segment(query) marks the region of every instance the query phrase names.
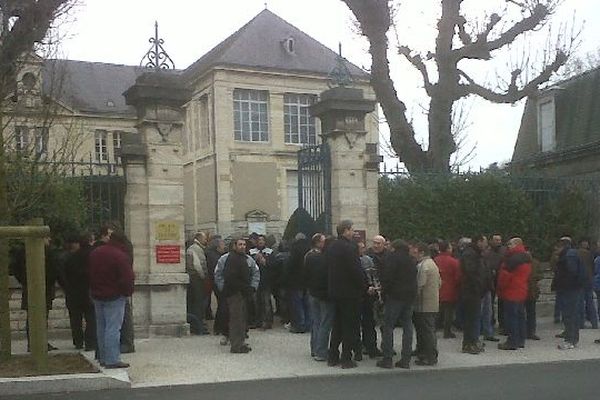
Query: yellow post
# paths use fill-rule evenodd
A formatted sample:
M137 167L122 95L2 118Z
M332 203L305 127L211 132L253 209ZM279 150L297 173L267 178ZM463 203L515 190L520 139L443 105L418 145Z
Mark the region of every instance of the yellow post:
M30 349L38 370L42 371L46 370L48 365L47 332L47 322L46 287L45 254L45 246L44 239L39 237L25 239L26 249L26 260L28 295L28 305L29 337ZM40 220L35 220L34 225L41 225Z

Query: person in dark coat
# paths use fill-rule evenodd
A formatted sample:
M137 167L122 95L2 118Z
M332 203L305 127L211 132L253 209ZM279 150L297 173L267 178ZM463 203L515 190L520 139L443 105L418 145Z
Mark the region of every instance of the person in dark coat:
M384 319L382 329L382 343L383 359L377 362L377 366L383 368L392 368L393 348L394 342L393 331L398 321L401 321L403 328L401 358L394 366L409 369L412 350L413 330L412 319L417 293L417 263L409 254L409 247L407 243L401 240L394 240L391 246L393 250L386 257L384 266L380 274L380 278L384 301Z
M463 343L462 348L463 353L474 354L478 354L484 351L483 345L479 342L481 306L481 300L486 291L485 270L483 264L482 252L487 248L487 239L482 235L477 235L471 239L471 243L464 250L460 258L461 272L462 272L461 293L464 315Z
M58 281L58 272L59 270L57 252L51 246L51 237L44 238L45 246L45 255L46 311L46 318L48 318L49 311L52 309L52 303L56 295L56 284ZM14 264L12 268L15 277L22 287L21 309L27 311L28 309L28 293L25 247L20 247L13 250L13 260ZM27 351L29 351L29 319L27 318L26 323L27 345ZM56 350L56 347L48 343L47 347L49 351Z
M228 323L227 307L225 299L221 297L221 293L216 286L214 280L214 273L218 260L225 252L225 242L219 234L212 237L212 238L206 250L206 258L209 278L212 283L215 296L217 300L217 309L214 318L213 330L215 335L221 335L228 336L228 331L227 327Z
M75 251L70 254L65 263L65 282L68 294L67 305L69 314L73 343L77 349L81 349L85 347L86 352L96 349L96 331L94 307L90 297L89 276L89 256L93 248L90 243L91 237L90 233L85 233L79 236ZM83 328L83 322L85 319L85 334Z
M338 224L337 229L338 238L326 252L326 262L328 266L328 295L335 305L335 317L331 341L328 364L332 366L339 363L343 369L358 367L352 359L352 352L358 348L360 343L360 309L361 301L367 289L366 279L361 266L357 244L352 241L354 234L352 221L344 220ZM341 358L339 354L338 338L341 338L342 349Z
M291 246L290 253L290 257L288 261L288 268L287 279L292 316L290 333L305 333L311 331L311 320L309 302L309 297L306 289L304 265L304 259L310 248L310 243L302 233L299 233Z

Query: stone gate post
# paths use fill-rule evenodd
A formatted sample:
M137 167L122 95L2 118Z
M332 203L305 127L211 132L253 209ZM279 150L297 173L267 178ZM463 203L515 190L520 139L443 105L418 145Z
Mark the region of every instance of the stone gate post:
M124 93L127 103L136 107L138 116L138 133L124 136L122 147L122 156L127 186L125 201L125 229L134 246L134 268L136 275L136 288L133 300L134 320L137 332L142 335L159 335L180 336L189 333L189 327L186 321L186 286L188 279L185 269L185 258L183 196L183 170L181 140L184 116L181 106L190 95L179 83L176 76L171 72L156 71L141 75L133 86Z
M368 240L379 232L378 213L378 168L382 158L377 155L377 143L367 143L367 133L365 121L365 116L375 110L375 101L365 99L361 89L341 87L335 87L322 93L320 101L311 108L312 114L318 117L321 121L323 142L329 143L331 158L331 186L332 226L344 219L351 219L354 223L354 228Z

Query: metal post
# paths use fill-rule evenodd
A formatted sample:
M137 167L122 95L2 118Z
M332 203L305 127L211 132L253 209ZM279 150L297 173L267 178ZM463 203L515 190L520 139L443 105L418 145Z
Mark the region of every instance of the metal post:
M48 365L47 332L47 318L46 289L45 250L44 239L39 237L26 239L26 265L28 297L28 308L27 312L29 324L29 340L31 352L38 370L43 371L47 369ZM41 221L38 219L33 221L32 225L42 225Z

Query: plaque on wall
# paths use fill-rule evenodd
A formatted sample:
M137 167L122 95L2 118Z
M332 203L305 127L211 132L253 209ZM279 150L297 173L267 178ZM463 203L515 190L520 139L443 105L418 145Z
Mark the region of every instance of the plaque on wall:
M180 250L181 252L181 246L177 245L156 245L156 262L160 264L179 264L181 260Z
M266 235L266 222L248 222L248 233L250 234L255 233L263 235Z
M160 241L180 241L180 235L181 225L178 221L164 220L162 221L157 221L155 224L155 240Z

